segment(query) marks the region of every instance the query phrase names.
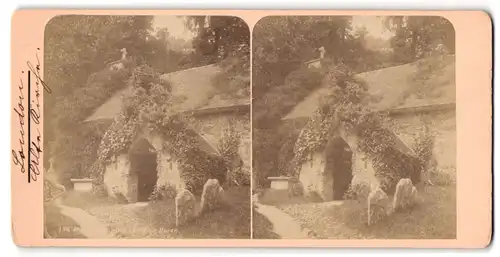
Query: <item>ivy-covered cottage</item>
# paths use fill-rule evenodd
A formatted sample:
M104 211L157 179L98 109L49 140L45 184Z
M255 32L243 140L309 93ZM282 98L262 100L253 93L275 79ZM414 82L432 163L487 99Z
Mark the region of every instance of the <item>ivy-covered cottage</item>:
M147 201L157 188L172 188L177 189L186 187L188 182L200 180L196 183L202 186L206 178L197 174L185 174L195 166L207 175L212 171L213 167L199 163L207 156L220 156L224 150L221 146L229 134L233 135L238 142L235 164L244 172L248 173L250 168L250 98L241 92L228 96L221 94L214 79L222 69L214 64L161 75L161 80L168 81L170 94L176 97L176 103L166 109L170 113L177 113L189 118L189 122L182 124L183 132L175 131L160 132L145 124L139 124L133 128L122 126L118 130L137 130L124 150L108 153L109 157L103 165L102 182L109 195L123 195L128 202ZM133 89L129 86L116 94L95 110L93 114L87 118L85 122L117 121L130 103L124 102L123 95ZM179 149L184 149L190 144L196 145L196 151L186 151L179 155ZM103 140L110 140L110 128ZM171 127L175 125L175 121L169 121ZM237 79L247 81L246 76ZM153 125L162 123L152 120ZM122 140L114 138L115 144ZM157 97L153 92L150 97ZM164 118L159 116L158 121Z
M384 119L382 127L366 127L356 131L339 120L343 117L336 117L326 126L317 116L323 97L331 93L331 88L323 85L311 93L283 118L285 126L299 129L299 134L294 150L296 165L295 176L299 180L305 194L317 194L325 201L342 199L350 186L365 183L372 187L385 183L387 187L394 186L399 178L389 181L392 175L378 176L386 170L396 170L400 176L411 177L414 183L419 183L421 167L413 161L420 158L415 141L423 136L432 136L434 140L430 161L426 169L450 173L455 172L456 143L455 112L455 55L426 58L413 63L358 74L354 77L366 83L369 99L367 103L371 114L379 113ZM390 151L378 149L381 142L388 142ZM343 113L345 119L345 114L356 107L343 105L336 109L347 107ZM365 135L364 139L359 135Z

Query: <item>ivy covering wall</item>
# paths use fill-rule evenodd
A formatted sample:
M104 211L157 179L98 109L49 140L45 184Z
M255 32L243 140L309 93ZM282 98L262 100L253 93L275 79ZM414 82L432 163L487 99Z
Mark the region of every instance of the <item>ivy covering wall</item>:
M102 183L105 165L115 156L128 151L133 141L145 131L160 136L163 140L163 151L167 151L176 161L181 171L181 176L186 183L187 189L197 193L201 190L205 181L209 178L216 178L223 183L225 179L227 167L221 157L204 151L200 148L198 135L187 127L190 117L184 116L174 111L175 98L171 93L171 87L169 82L164 80L150 67L145 64L134 69L128 83L132 89L122 96L124 105L121 113L116 118L103 137L98 152L99 159L94 165L92 172L98 183Z
M295 177L299 175L301 165L308 160L312 153L324 148L337 126L342 126L349 133L356 136L358 149L367 155L372 163L376 177L380 180L381 188L388 193L392 194L398 181L402 178L410 178L415 183L420 182L420 174L423 167L421 161L416 157L402 151L396 143L398 139L389 129L384 126L384 117L372 111L366 107L366 102L370 97L367 92L367 86L364 81L354 78L347 68L341 64L331 68L331 72L327 73L323 82L330 90L330 94L324 97L321 101L320 106L317 111L309 121L301 133L295 145L294 151L295 157Z

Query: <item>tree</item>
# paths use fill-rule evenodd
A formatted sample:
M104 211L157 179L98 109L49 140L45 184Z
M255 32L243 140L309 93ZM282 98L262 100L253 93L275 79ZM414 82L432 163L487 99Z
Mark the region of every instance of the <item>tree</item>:
M242 48L250 46L250 35L249 27L241 18L232 16L190 16L186 21L186 25L193 31L197 33L192 43L199 60L208 63L213 63L231 56L236 52L240 52Z
M49 21L46 31L45 66L49 69L47 73L47 79L56 93L63 94L74 87L82 86L81 80L85 82L90 73L100 70L108 63L120 59L120 49L125 47L131 56L137 56L142 50L146 42L146 38L151 29L152 16L88 16L66 15L56 17ZM59 79L63 79L67 82L75 83L71 85L60 83Z
M146 63L155 69L156 72L163 73L167 73L176 71L180 69L179 62L183 55L181 52L172 49L169 41L172 36L170 34L167 28L159 28L154 36L148 36L147 43L141 55L144 61L143 63Z
M253 101L252 113L253 125L253 165L257 184L263 185L267 176L280 175L286 167L281 167L286 158L280 158L279 153L290 151L281 148L290 140L294 140L288 134L288 128L280 129L280 120L282 116L312 91L320 85L323 77L323 71L304 67L304 62L320 57L317 48L324 46L326 53L325 59L336 61L344 60L350 46L348 41L351 30L351 17L309 17L291 16L289 17L267 17L259 21L253 31L252 93Z
M151 29L152 16L89 16L67 15L55 17L48 23L45 36L46 43L45 54L45 81L51 86L53 93L46 95L45 110L51 112L56 104L66 98L70 98L75 91L87 85L85 82L92 73L102 70L109 63L120 59L120 49L126 48L130 56L138 56L147 44L146 39ZM56 113L50 113L47 118L55 117L62 111L58 109Z
M250 96L250 82L249 78L250 72L250 31L246 23L240 17L224 16L191 16L186 19L186 23L189 28L197 34L192 43L195 51L191 57L193 62L201 64L211 64L215 63L223 69L211 82L214 87L218 90L218 94L233 98L241 98Z
M252 79L252 95L254 99L253 116L254 127L260 124L270 125L272 121L277 121L286 112L301 100L312 90L319 85L317 77L321 74L304 69L300 72L305 62L319 57L318 47L324 47L326 51L325 59L330 59L335 62L349 62L349 53L353 51L351 42L351 17L321 16L317 17L291 16L289 17L267 17L259 21L254 29ZM300 80L295 82L293 78ZM270 105L278 105L270 107Z
M53 93L47 96L44 107L46 114L45 142L50 142L46 147L47 157L56 156L64 161L66 165L61 165L61 171L69 174L63 178L69 178L83 171L87 171L96 157L97 147L103 136L103 132L110 126L109 122L90 126L82 125L82 121L114 94L128 85L129 79L135 67L150 66L156 75L192 67L200 62L183 52L190 47L187 41L172 38L167 28L159 28L155 34L152 28L153 16L83 16L69 15L56 17L49 22L46 31L45 65L46 69L45 81L52 87ZM232 37L227 35L227 31L236 33L241 23L229 17L224 24L224 18L211 19L212 30L222 31L218 41L224 56L242 56L248 60L249 51L234 45L241 41L237 35L234 42L228 42ZM130 64L120 71L113 71L108 68L110 62L120 60L121 48L126 48L130 57ZM249 60L246 65L224 65L224 72L236 75L246 70L249 74ZM228 30L225 26L231 23L235 23ZM246 38L250 37L247 26ZM199 36L200 42L207 39ZM211 31L209 28L202 31ZM247 39L246 45L250 45Z
M345 67L349 73L358 73L376 69L388 64L384 53L368 48L366 41L370 39L366 30L353 31L351 22L353 17L333 16L289 16L287 17L267 17L259 21L253 31L252 95L253 99L252 115L253 123L253 151L254 169L259 171L257 180L261 182L268 176L267 171L286 173L285 163L290 160L290 156L293 149L291 146L297 137L296 133L286 133L295 128L289 127L283 129L281 122L282 117L314 90L321 86L325 76L332 68ZM318 48L324 47L326 52L320 69L313 69L305 67L304 63L320 56ZM276 161L281 158L281 165Z
M52 94L47 94L44 102L45 122L44 137L46 157L56 156L63 163L57 172L65 173L62 177L66 180L75 175L85 176L79 172L86 170L95 157L97 144L102 136L96 127L81 126L81 121L113 94L125 86L129 71L113 72L106 68L109 63L120 59L120 49L126 48L128 53L134 57L141 56L148 43L148 37L151 32L152 16L89 16L67 15L54 17L46 26L45 41L45 81L52 87ZM147 61L140 58L133 58L133 64Z
M396 34L391 40L391 44L394 50L394 59L399 62L404 63L411 62L429 55L437 49L440 45L444 46L448 53L455 53L455 32L452 24L446 18L435 16L390 16L385 18L385 26Z
M346 41L351 28L350 21L350 17L303 17L293 16L291 17L267 17L259 21L254 30L253 36L254 40L253 49L253 94L257 100L271 88L282 84L286 75L292 71L297 69L306 61L319 57L319 53L317 49L322 46L325 48L327 56L338 59L342 59L343 53L347 52L348 45Z
M345 55L345 64L351 68L353 73L360 73L383 68L394 65L390 60L390 55L387 54L382 47L386 41L369 34L365 26L356 30L352 35L348 35L348 41L350 45L350 50Z

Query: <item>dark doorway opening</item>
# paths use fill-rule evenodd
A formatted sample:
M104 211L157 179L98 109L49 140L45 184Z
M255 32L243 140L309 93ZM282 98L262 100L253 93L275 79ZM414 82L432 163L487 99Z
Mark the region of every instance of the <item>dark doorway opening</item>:
M158 179L157 166L157 153L147 140L141 138L132 148L130 154L131 164L131 168L132 174L135 174L137 179L137 201L143 202L144 201L148 201L153 191Z
M333 184L332 188L333 192L333 200L340 200L344 199L345 192L348 190L352 180L352 157L353 153L349 146L342 138L339 137L334 139L329 147L327 156L328 156L326 167L330 170L333 180Z

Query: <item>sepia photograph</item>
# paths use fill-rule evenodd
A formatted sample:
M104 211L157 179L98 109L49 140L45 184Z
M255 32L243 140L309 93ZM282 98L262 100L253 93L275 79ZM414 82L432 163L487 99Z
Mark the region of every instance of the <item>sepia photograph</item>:
M251 235L251 135L250 34L249 26L241 18L230 16L200 16L65 15L52 18L45 27L44 60L44 79L53 92L44 96L44 238L135 239L249 239Z
M488 248L492 239L492 51L492 16L485 11L419 10L287 10L267 9L20 9L13 12L11 20L10 97L10 236L17 247L208 248L417 248L468 249Z
M253 239L457 239L456 136L455 32L453 26L447 19L437 16L267 16L258 21L252 32L252 192Z

